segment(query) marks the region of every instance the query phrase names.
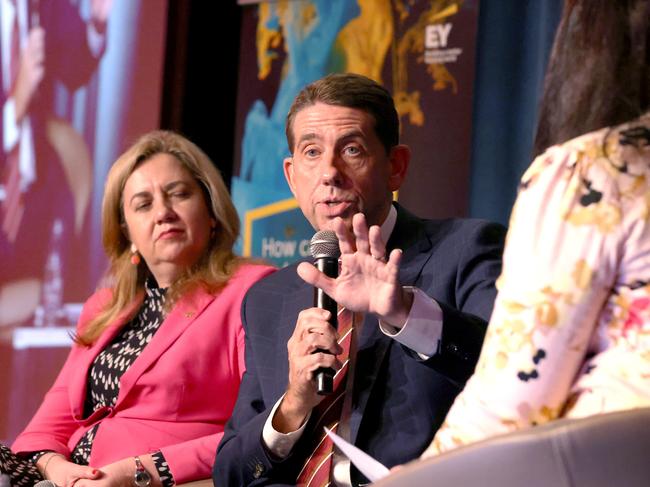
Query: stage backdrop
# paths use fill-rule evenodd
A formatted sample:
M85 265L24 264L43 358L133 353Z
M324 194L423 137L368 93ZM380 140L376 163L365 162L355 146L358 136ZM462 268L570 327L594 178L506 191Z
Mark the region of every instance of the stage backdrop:
M284 180L281 162L289 153L284 134L285 118L294 97L305 85L331 72L353 72L365 75L383 84L394 95L402 126L401 140L411 147L413 156L408 176L399 194L399 201L419 215L429 217L463 216L467 213L473 87L478 0L282 0L275 2L253 2L249 0L239 2L245 4L242 23L236 137L236 166L232 183L232 194L242 221L243 236L240 249L244 254L265 258L279 265L285 265L309 254L308 243L314 231L303 217Z
M12 440L34 412L59 369L71 343L70 333L76 323L82 304L95 289L108 266L101 244L101 199L108 169L119 154L141 134L159 126L160 105L168 3L164 0L112 0L105 24L92 22L91 2L87 0L0 0L0 44L2 103L2 150L0 154L0 327L0 440ZM43 78L37 82L24 117L17 121L10 116L15 112L14 89L20 79L13 70L26 56L30 35L39 29L45 32ZM13 165L17 153L19 164Z

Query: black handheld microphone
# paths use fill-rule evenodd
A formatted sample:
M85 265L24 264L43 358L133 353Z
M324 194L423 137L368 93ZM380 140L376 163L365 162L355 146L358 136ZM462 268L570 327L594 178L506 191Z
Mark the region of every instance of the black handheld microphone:
M310 244L310 251L315 261L316 267L328 277L336 278L338 275L338 260L340 255L340 251L337 237L333 231L325 230L317 232L312 238ZM315 287L314 292L314 307L330 311L331 317L329 321L330 325L337 329L337 303L321 289ZM333 379L335 372L332 368L324 368L322 367L316 370L317 393L321 395L331 394L333 391ZM324 350L318 350L320 353Z

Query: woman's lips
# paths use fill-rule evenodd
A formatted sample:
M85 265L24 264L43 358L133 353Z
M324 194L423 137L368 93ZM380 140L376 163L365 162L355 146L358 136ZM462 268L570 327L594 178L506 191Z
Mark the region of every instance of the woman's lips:
M171 229L163 232L158 236L158 240L164 240L173 239L177 237L183 233L183 230L179 229Z

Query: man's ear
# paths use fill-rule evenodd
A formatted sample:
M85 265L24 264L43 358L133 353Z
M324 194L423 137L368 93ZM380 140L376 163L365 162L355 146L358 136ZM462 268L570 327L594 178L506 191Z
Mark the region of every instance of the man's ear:
M283 166L284 174L290 189L292 193L295 197L294 183L293 178L293 168L294 170L293 161L293 157L288 157L283 160Z
M400 144L395 146L390 150L389 157L390 168L389 183L389 188L391 192L397 191L404 182L410 161L411 156L410 147Z

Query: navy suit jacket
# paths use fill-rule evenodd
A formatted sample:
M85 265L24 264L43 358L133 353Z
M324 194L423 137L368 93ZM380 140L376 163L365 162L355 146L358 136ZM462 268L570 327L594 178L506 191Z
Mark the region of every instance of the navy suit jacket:
M454 399L473 370L479 355L486 327L496 294L494 283L500 272L505 229L500 225L474 220L421 220L398 206L397 222L388 244L388 249L401 248L403 253L400 275L400 284L416 286L438 301L443 311L443 328L440 352L429 360L422 360L411 350L381 333L376 316L367 315L359 338L350 428L352 442L389 467L414 459L424 450L441 424ZM313 306L313 289L297 277L295 264L264 279L251 288L242 305L242 319L246 334L246 368L235 409L217 453L213 477L216 485L292 485L309 452L301 443L309 434L310 424L288 457L278 462L262 443L262 430L272 407L287 389L288 375L287 342L293 332L299 311ZM353 467L352 474L353 483L365 482L363 476Z

